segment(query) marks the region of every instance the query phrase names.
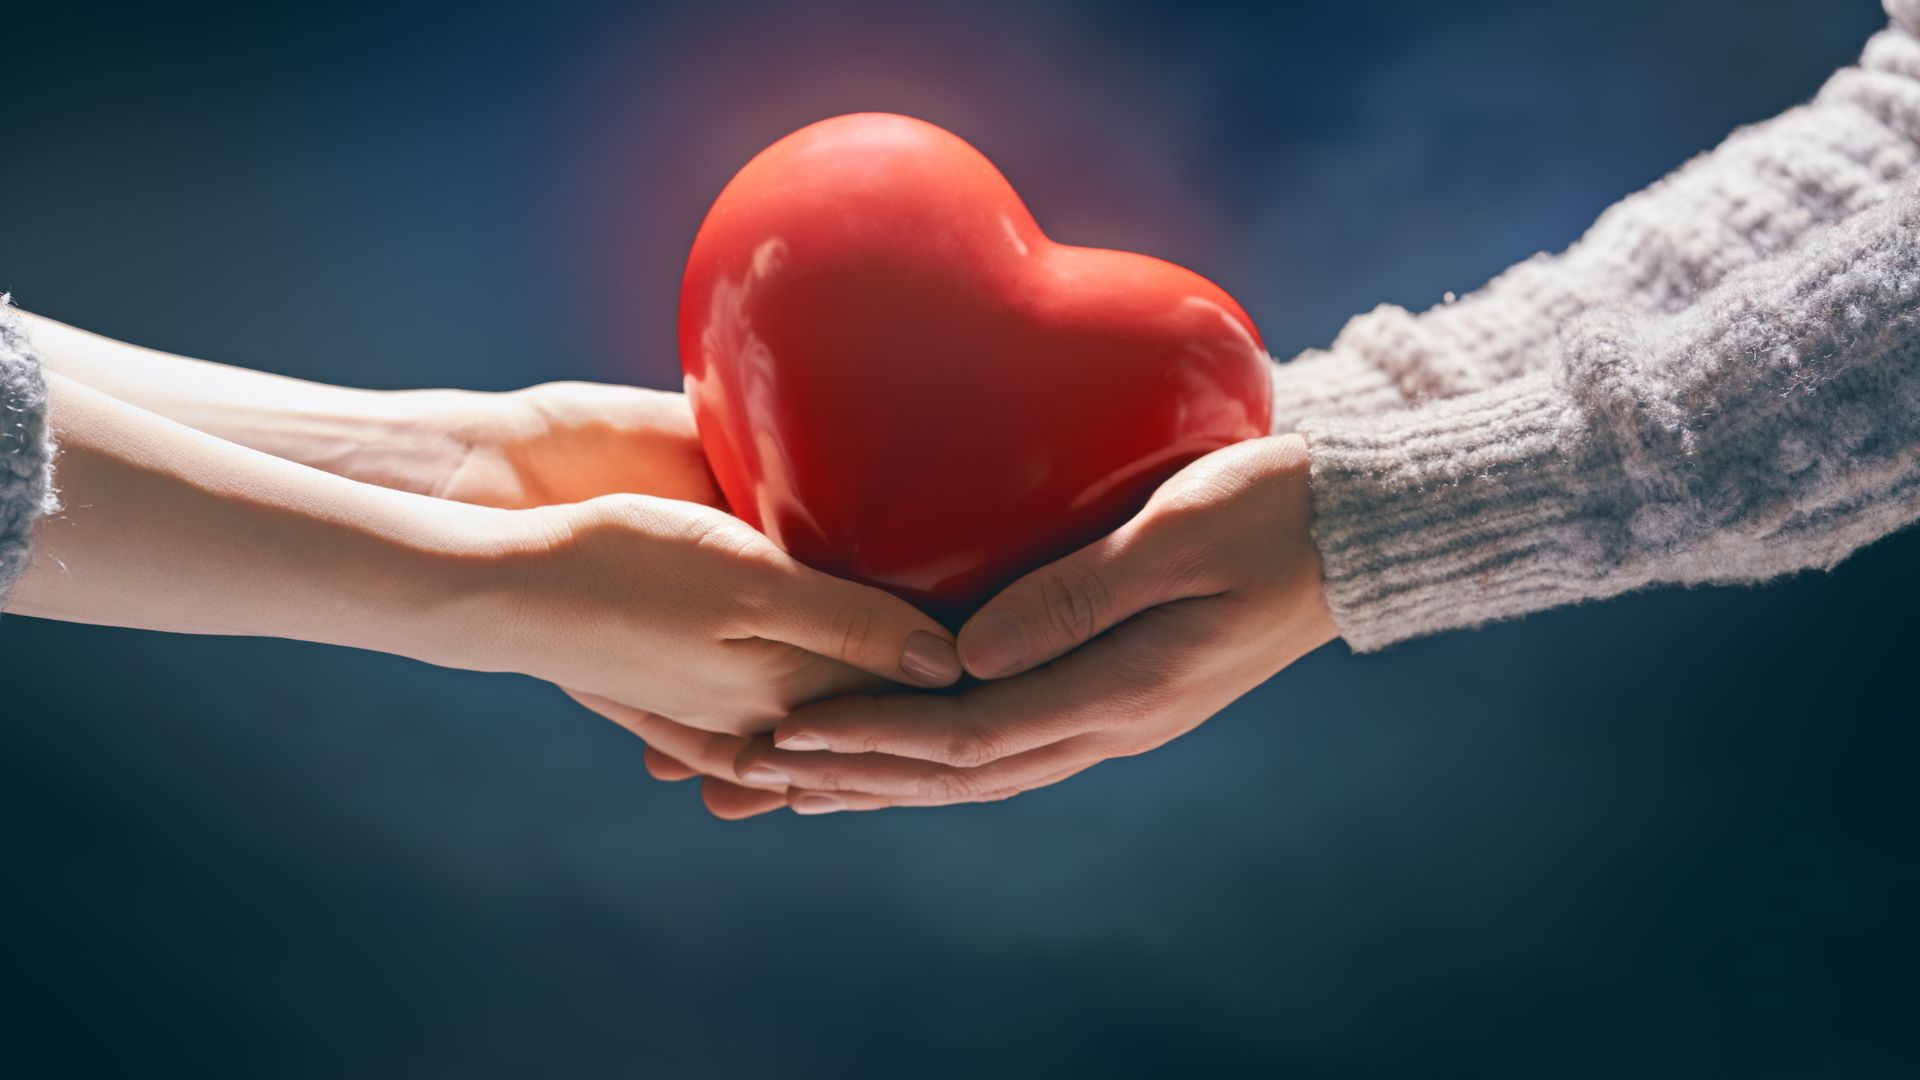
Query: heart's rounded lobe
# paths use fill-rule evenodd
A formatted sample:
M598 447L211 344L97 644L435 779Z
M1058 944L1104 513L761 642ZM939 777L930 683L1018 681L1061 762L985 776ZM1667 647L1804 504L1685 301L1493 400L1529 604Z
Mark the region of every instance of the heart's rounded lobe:
M1203 454L1268 431L1271 403L1267 356L1249 316L1223 290L1189 270L1144 255L1055 244L1043 234L1014 190L982 154L941 127L893 114L855 114L815 123L782 139L751 160L722 191L697 234L684 277L679 308L679 351L702 444L731 510L812 567L890 590L954 625L1011 580L1120 526L1174 471Z

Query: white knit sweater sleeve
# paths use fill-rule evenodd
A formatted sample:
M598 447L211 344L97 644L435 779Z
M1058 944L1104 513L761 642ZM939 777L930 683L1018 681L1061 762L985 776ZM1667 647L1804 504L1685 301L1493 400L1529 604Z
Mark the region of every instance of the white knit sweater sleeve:
M0 602L29 563L31 530L38 519L54 507L51 479L51 448L47 392L39 362L31 349L8 297L0 295Z
M1522 262L1472 294L1415 315L1389 304L1351 320L1328 350L1312 350L1274 370L1275 431L1295 430L1309 416L1373 414L1483 389L1549 363L1560 327L1589 311L1606 310L1630 317L1680 312L1739 269L1796 251L1820 230L1884 202L1920 160L1920 0L1884 0L1895 24L1869 41L1858 63L1833 75L1812 102L1741 130L1660 182L1614 205L1567 251Z
M1751 582L1802 568L1830 567L1857 548L1920 518L1920 179L1883 204L1817 234L1792 255L1741 269L1678 315L1590 312L1566 327L1549 368L1426 406L1372 417L1308 419L1318 544L1335 621L1355 649L1662 583Z

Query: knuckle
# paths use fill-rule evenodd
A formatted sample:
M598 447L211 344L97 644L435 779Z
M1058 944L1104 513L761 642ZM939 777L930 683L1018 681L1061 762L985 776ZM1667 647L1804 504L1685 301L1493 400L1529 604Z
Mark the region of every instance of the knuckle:
M1121 723L1114 724L1103 736L1092 741L1088 748L1095 760L1131 757L1149 753L1162 747L1197 725L1198 721L1188 721L1172 706L1152 703L1152 695L1143 695L1140 703L1123 714Z
M975 768L999 759L1003 754L1003 736L993 728L977 721L964 723L953 732L938 753L938 759L942 764L961 769Z
M841 601L833 615L830 624L830 640L836 643L838 659L849 662L865 654L871 641L874 630L875 614L873 606L865 601L865 597L849 597Z
M1153 539L1154 560L1163 576L1184 586L1209 587L1217 576L1220 550L1205 529L1183 528L1176 521Z
M1041 582L1041 591L1043 627L1051 637L1071 641L1080 641L1090 637L1105 620L1111 608L1111 593L1100 574L1088 567L1069 564L1052 569Z
M842 792L852 790L850 778L840 769L826 767L810 771L803 777L796 774L793 787L821 791Z
M947 804L972 801L976 794L974 783L960 773L942 771L923 778L918 784L920 796L931 801Z
M729 561L742 560L757 563L766 561L770 542L761 534L745 526L736 518L705 508L690 507L685 510L687 517L687 537L696 549L713 553Z

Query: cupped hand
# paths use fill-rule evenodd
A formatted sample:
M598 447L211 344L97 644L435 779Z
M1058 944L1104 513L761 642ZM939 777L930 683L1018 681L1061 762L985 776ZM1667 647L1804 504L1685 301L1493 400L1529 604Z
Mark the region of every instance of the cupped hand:
M922 687L947 686L961 675L949 633L932 619L887 592L822 574L795 561L757 531L722 511L682 501L627 495L517 512L511 540L471 574L468 590L484 599L448 636L468 639L465 666L521 672L703 730L740 734L766 730L800 704L897 683Z
M724 503L710 472L684 394L618 385L561 381L498 394L462 394L435 410L430 421L452 436L457 448L423 484L428 493L452 500L496 507L517 508L580 502L616 493L634 493L719 507ZM614 721L645 739L648 770L661 779L683 779L693 773L669 755L678 753L712 770L722 745L729 763L738 749L738 739L684 725L595 694L566 690L581 705ZM704 783L708 807L725 817L772 799L771 808L784 804L780 797L710 776Z
M685 395L658 390L580 382L554 382L500 394L465 394L449 401L425 422L443 429L457 447L422 484L426 493L458 501L509 508L580 502L608 494L636 493L718 506L721 500L705 461Z
M958 647L967 670L985 682L954 695L914 693L840 697L797 709L769 735L742 741L730 776L768 791L784 790L787 805L806 813L989 801L1054 783L1108 759L1149 751L1190 730L1300 657L1338 636L1322 593L1319 558L1312 541L1307 447L1302 436L1283 435L1240 443L1198 460L1163 485L1140 513L1112 535L1014 582L965 624Z
M559 511L563 534L598 530L629 550L630 570L680 561L673 547L733 553L733 567L707 558L704 568L680 570L682 582L692 572L704 596L688 598L688 616L701 600L721 605L739 600L731 573L774 574L789 605L806 603L792 594L807 591L813 608L797 617L824 621L827 626L748 635L737 625L715 636L729 613L715 610L694 636L675 640L673 626L656 620L655 639L630 666L623 686L610 685L597 673L579 675L566 691L580 703L645 739L648 770L662 779L683 779L698 771L723 775L743 740L702 728L742 731L764 728L788 709L820 695L885 685L879 676L925 686L952 682L950 635L888 595L835 581L801 567L740 522L671 503L615 500L583 512ZM423 455L424 467L397 472L397 485L459 502L503 508L551 507L625 492L719 508L723 502L709 471L684 394L586 382L554 382L505 393L432 393L421 395L408 428L435 432L452 452ZM709 775L703 785L708 806L723 817L784 805L783 796ZM907 624L940 640L915 639L931 657L910 675L871 638L877 633L912 634ZM720 669L688 696L684 653L723 646ZM635 581L632 610L658 610L656 581ZM587 521L620 518L611 531ZM578 688L589 684L614 692L612 697ZM809 636L815 651L789 640ZM698 534L706 543L685 543Z

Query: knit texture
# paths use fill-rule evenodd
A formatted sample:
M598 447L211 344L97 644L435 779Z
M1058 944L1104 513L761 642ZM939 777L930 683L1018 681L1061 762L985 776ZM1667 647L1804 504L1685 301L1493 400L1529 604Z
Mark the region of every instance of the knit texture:
M1329 601L1344 636L1356 650L1658 583L1746 582L1833 563L1920 515L1920 185L1920 40L1901 26L1920 26L1920 0L1886 0L1897 25L1871 40L1858 66L1837 72L1812 103L1740 132L1653 187L1614 206L1565 254L1532 258L1472 295L1416 316L1388 306L1353 321L1329 350L1310 353L1275 373L1280 427L1304 430L1312 444L1316 521Z
M1373 648L1403 637L1610 595L1648 584L1753 581L1807 567L1830 567L1855 549L1920 517L1920 218L1920 183L1904 195L1825 234L1794 260L1766 262L1742 272L1682 313L1656 321L1593 313L1567 328L1558 367L1421 409L1343 420L1310 421L1320 545L1337 620L1355 649Z
M11 297L0 293L0 601L29 564L31 530L40 516L57 508L51 481L52 446L48 418L47 390L38 360L31 349L18 316L11 309Z
M1275 370L1276 430L1303 429L1311 445L1315 531L1334 619L1351 647L1364 652L1412 637L1664 583L1752 582L1836 561L1920 516L1920 67L1920 0L1884 0L1894 25L1868 42L1857 66L1839 70L1808 105L1742 130L1660 182L1610 208L1566 253L1529 259L1465 298L1415 314L1389 305L1355 318L1334 342Z

